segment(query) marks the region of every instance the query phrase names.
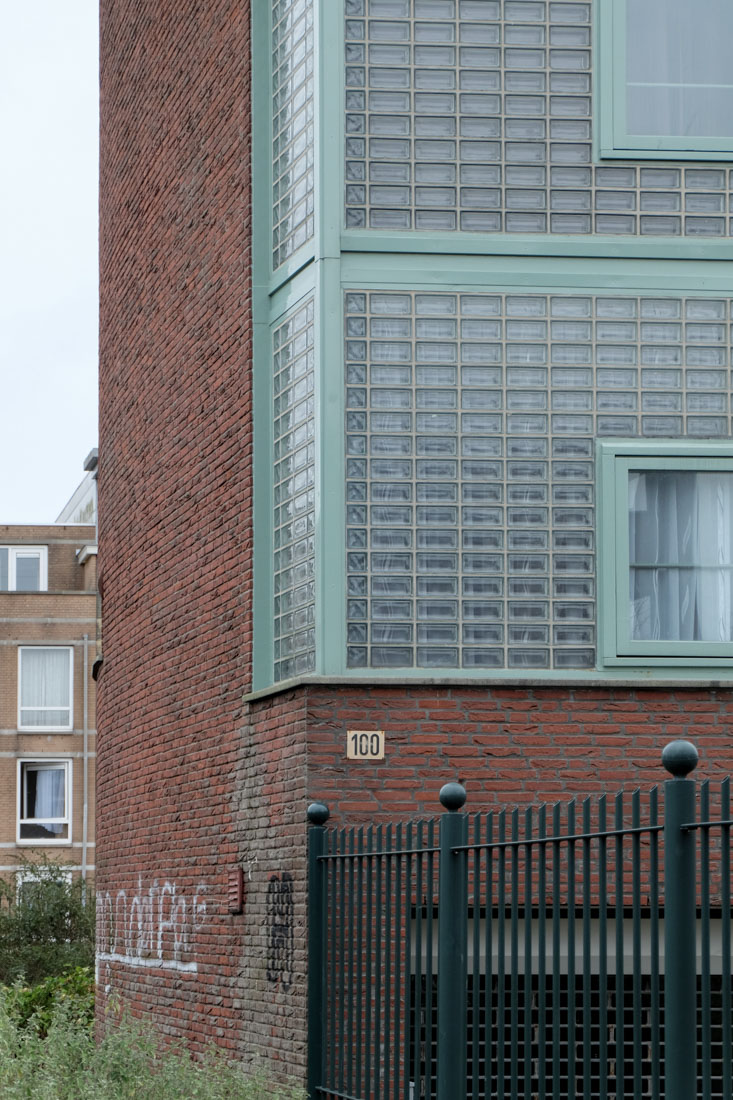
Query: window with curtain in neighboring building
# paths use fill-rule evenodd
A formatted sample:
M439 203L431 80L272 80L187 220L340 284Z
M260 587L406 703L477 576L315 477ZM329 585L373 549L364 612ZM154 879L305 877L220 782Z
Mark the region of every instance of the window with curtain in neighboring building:
M70 839L70 791L71 761L33 761L19 760L18 765L18 841L41 841L45 843L60 842L68 843Z
M18 724L20 729L44 729L67 730L73 727L72 687L73 665L73 650L69 647L38 647L19 647L19 705Z

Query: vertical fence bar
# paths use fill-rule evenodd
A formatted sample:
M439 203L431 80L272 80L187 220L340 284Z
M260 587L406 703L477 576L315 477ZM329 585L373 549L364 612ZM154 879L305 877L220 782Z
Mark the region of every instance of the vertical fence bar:
M615 1090L615 1100L624 1100L625 1068L624 997L624 841L623 829L624 817L623 792L619 792L614 798L614 832L615 906Z
M533 890L532 870L533 850L532 846L533 832L533 814L531 808L527 808L525 813L525 868L524 915L525 920L524 953L524 1071L525 1091L530 1088L532 1080L532 922L532 912Z
M337 953L338 966L334 965L336 980L338 1010L335 1015L338 1031L337 1075L336 1080L338 1089L343 1091L345 1082L344 1066L346 1051L345 1035L348 1024L348 1015L345 1011L346 969L345 963L346 941L346 863L346 829L341 829L339 833L338 853L341 857L337 862L338 874L337 899L336 906L332 907L338 918Z
M415 929L414 1010L412 1078L415 1083L415 1097L421 1096L420 1081L421 1055L421 1026L424 1000L422 992L423 974L423 907L425 903L423 891L423 877L424 857L421 852L416 858L415 915ZM419 822L417 826L417 848L424 848L424 822Z
M591 829L591 800L588 796L582 803L582 831L585 836L583 843L583 905L582 914L583 930L582 934L583 950L583 1013L582 1036L583 1064L583 1096L591 1096L591 922L592 906L591 883L591 842L589 836Z
M605 834L607 825L607 801L605 795L601 795L598 802L598 896L599 918L599 1045L600 1100L605 1100L608 1095L608 1008L607 995L608 973L607 929L608 894L607 883L608 860L607 855L607 842Z
M546 1017L546 918L547 896L547 844L540 842L538 852L538 1094L539 1100L545 1100L546 1092L546 1068L547 1046ZM546 836L546 805L539 807L538 822L538 837L541 842Z
M426 1071L425 1096L432 1096L437 1086L437 1077L434 1070L432 1045L436 1007L434 1003L434 980L433 958L434 936L435 882L435 858L432 850L435 846L435 823L432 819L428 824L427 846L428 850L426 872L426 909L427 913L426 932L426 1022L425 1026L426 1038Z
M511 845L510 909L510 1014L511 1100L517 1100L518 1094L519 1061L518 1055L519 1013L518 937L519 871L519 846L518 811L515 807L511 816Z
M568 973L567 977L568 995L568 1019L567 1023L568 1045L567 1093L569 1097L576 1097L576 980L575 935L576 904L575 891L576 865L576 845L572 838L576 831L576 801L572 800L567 807L568 843L567 852L567 943Z
M364 884L364 866L365 862L364 831L363 826L358 830L357 851L357 912L356 957L357 976L356 985L356 1001L358 1016L356 1032L355 1052L356 1092L361 1091L362 1075L362 1036L364 1029L363 1025L365 1013L364 1008L364 984L363 979L365 951L364 946L364 911L365 907Z
M366 932L365 989L366 996L365 1017L365 1028L364 1085L366 1094L370 1096L371 1084L372 1032L372 991L374 928L374 906L373 901L374 879L374 860L372 854L374 850L374 826L368 826L366 841Z
M329 816L328 807L321 803L313 803L308 807L307 816L310 826L308 833L308 960L307 1018L308 1040L307 1080L308 1096L316 1097L319 1087L323 1082L324 1056L323 1033L323 1016L325 1001L325 865L321 859L325 846L325 824Z
M562 902L561 883L561 843L555 839L552 843L552 999L553 1025L552 1078L552 1092L553 1100L561 1100L561 1049L562 1035L561 942L561 906ZM552 813L552 837L559 837L561 828L560 819L561 808L560 803L554 803Z
M354 1036L354 1021L357 1009L354 1000L355 975L354 970L355 933L355 828L350 828L348 834L348 849L350 856L348 863L348 944L347 1004L347 1030L346 1034L347 1056L347 1066L346 1091L351 1094L353 1090Z
M663 766L675 777L665 782L665 1060L665 1100L689 1100L696 1095L696 959L695 832L683 828L695 820L695 782L686 778L695 768L698 758L696 748L687 741L676 741L666 745L662 755Z
M480 866L481 854L479 848L475 847L473 853L472 869L473 885L473 931L472 944L473 956L472 979L472 1017L471 1040L471 1100L479 1100L480 1080L480 1037L486 1033L486 1019L481 1017L480 1008L481 1001L480 994L480 948L481 900L482 896ZM475 846L480 843L481 814L475 814L473 819L472 842Z
M506 956L505 938L506 894L505 874L506 870L506 810L501 810L498 819L498 838L499 844L497 866L498 881L497 886L497 1019L496 1036L497 1064L497 1094L504 1100L505 1094L505 1060L506 1034L505 1030Z
M466 990L467 986L467 851L454 851L458 847L468 844L468 817L458 812L466 801L466 791L459 783L447 783L440 790L440 800L447 812L441 815L440 832L438 961L438 1039L437 1062L437 1100L466 1100L467 1064Z
M641 963L641 838L640 833L635 831L632 835L632 997L634 1095L642 1096L642 986ZM637 830L640 826L640 791L637 787L632 794L632 829Z
M493 1024L493 995L494 979L493 956L493 877L494 871L493 850L490 846L493 842L493 831L494 811L486 814L485 831L485 841L488 846L485 852L486 906L484 945L485 969L485 1001L486 1021L484 1029L486 1100L491 1100L493 1093L493 1051L494 1047Z
M388 853L385 857L385 891L383 897L385 920L384 943L384 1024L383 1031L384 1037L382 1055L382 1072L385 1100L389 1099L392 1067L392 1007L397 1013L397 1006L393 1004L394 994L392 971L392 959L393 943L392 920L394 899L392 879L393 863L392 857ZM386 826L385 849L386 853L392 852L392 824Z
M405 1001L402 1022L403 1050L403 1078L405 1095L409 1095L410 1082L412 1079L410 1057L411 1033L410 1022L414 1000L412 988L412 942L413 916L412 898L413 894L412 881L412 856L408 854L405 858L405 924L404 949L405 971L404 975ZM405 847L409 853L413 847L413 825L409 822L406 827Z
M731 871L730 846L730 826L723 826L721 832L720 870L721 886L722 1005L722 1035L728 1037L731 1033ZM728 1100L733 1096L733 1073L731 1044L727 1039L723 1043L723 1097ZM722 781L720 802L721 820L730 821L730 777Z
M660 992L659 969L660 952L659 937L659 835L656 829L658 822L658 790L655 786L650 793L650 813L649 818L652 829L649 839L650 843L650 880L649 901L650 905L651 987L651 1022L652 1100L660 1100L661 1064L660 1030Z
M701 942L701 1058L702 1100L711 1100L711 982L710 959L710 834L708 829L702 829L700 838ZM700 795L700 816L703 821L710 821L710 790L709 779L701 784Z
M405 1018L404 1013L405 1003L402 992L402 949L407 946L407 933L402 924L402 881L403 857L399 854L395 859L395 885L394 889L395 907L395 927L394 931L395 953L394 976L394 1000L395 1008L394 1019L395 1051L393 1075L394 1080L393 1089L394 1100L399 1100L401 1068L404 1062L400 1056L405 1045ZM402 823L397 823L395 842L397 851L402 851L403 845Z
M375 932L374 973L375 988L374 993L374 1024L373 1047L374 1070L373 1087L375 1100L381 1098L381 1082L383 1078L381 1057L382 1047L382 1022L381 1018L382 1000L382 981L383 971L382 946L383 898L383 829L382 825L378 825L376 830L375 881L375 903L374 910Z

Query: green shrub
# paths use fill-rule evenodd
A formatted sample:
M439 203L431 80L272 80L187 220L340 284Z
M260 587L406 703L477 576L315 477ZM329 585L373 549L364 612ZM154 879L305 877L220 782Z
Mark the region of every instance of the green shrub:
M48 1033L57 1004L65 1003L72 1020L87 1028L91 1035L94 1022L95 985L93 971L88 967L76 967L64 975L48 977L32 987L17 981L13 986L5 988L6 1009L11 1020L20 1028L32 1026L41 1038Z
M19 865L17 881L0 880L0 984L10 985L20 980L32 985L54 976L59 976L79 967L94 967L95 910L92 891L86 891L81 879L70 880L63 866L45 858Z
M261 1075L248 1075L239 1067L228 1064L221 1052L213 1051L197 1062L179 1047L162 1051L155 1045L150 1028L127 1020L111 1021L106 1035L96 1047L86 1021L80 1018L68 1000L55 998L49 1008L44 1039L40 1028L20 1025L14 1015L12 991L0 992L0 1094L4 1100L304 1100L302 1090L277 1086Z

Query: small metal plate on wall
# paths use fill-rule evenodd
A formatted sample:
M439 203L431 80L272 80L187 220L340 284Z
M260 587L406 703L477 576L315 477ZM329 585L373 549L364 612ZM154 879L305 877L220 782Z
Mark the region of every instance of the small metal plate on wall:
M385 755L385 734L383 730L347 730L347 759L354 760L383 760Z

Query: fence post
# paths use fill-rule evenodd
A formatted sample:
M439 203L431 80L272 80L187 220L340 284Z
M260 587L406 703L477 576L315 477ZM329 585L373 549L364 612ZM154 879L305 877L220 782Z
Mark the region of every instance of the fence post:
M468 884L467 877L468 851L453 852L452 848L468 844L468 817L458 812L465 803L466 791L459 783L448 783L441 788L439 798L447 812L441 815L440 826L438 961L437 1076L437 1100L465 1100L467 1076L467 924Z
M307 1095L312 1098L316 1097L319 1086L323 1084L324 1060L323 1031L325 967L324 932L325 924L325 894L326 874L324 862L320 859L325 849L325 824L329 816L329 809L324 803L314 802L308 806L307 817L310 827L308 831L308 883L308 931L307 936L308 958L307 1011Z
M698 764L698 754L694 745L684 740L668 743L662 754L662 764L674 778L665 782L664 862L665 882L664 924L665 930L664 966L665 980L665 1100L689 1100L697 1095L696 1050L696 852L695 831L682 827L694 822L696 815L696 781L686 778Z

